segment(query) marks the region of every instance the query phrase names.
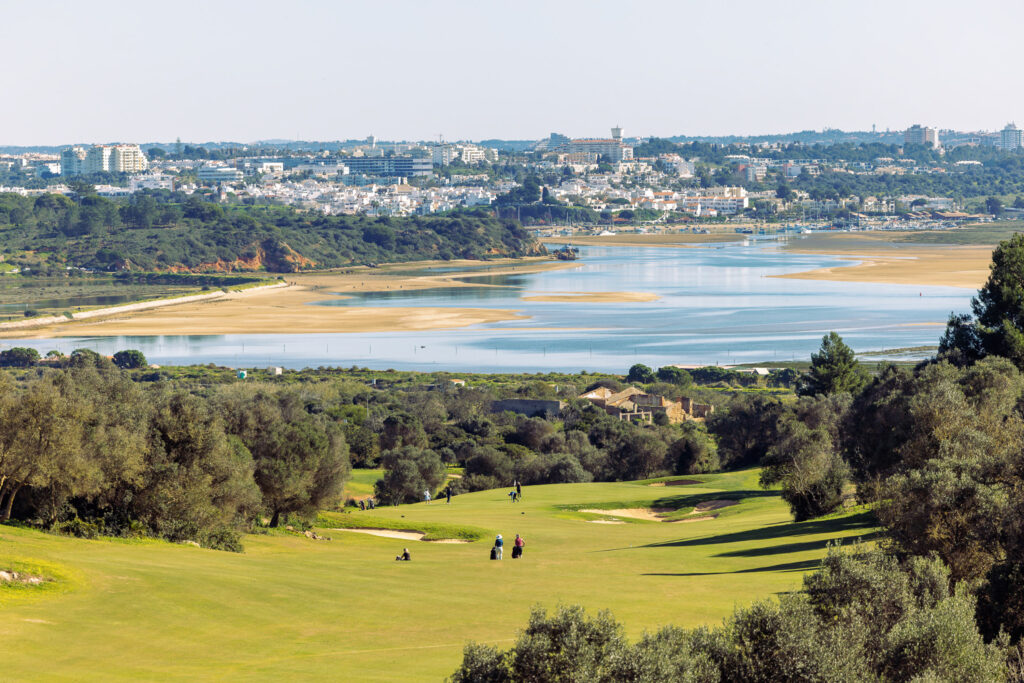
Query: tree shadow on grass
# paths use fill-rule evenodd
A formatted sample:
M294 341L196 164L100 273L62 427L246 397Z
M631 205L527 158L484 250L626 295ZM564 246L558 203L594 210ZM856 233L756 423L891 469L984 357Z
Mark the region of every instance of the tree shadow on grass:
M701 503L718 500L730 500L740 502L748 498L776 497L780 495L778 491L764 490L722 490L697 494L666 496L651 500L641 501L604 501L588 503L579 503L560 505L554 505L556 509L571 511L589 508L612 509L620 508L641 507L663 508L677 510L691 508Z
M684 577L707 576L753 573L772 572L802 572L818 568L821 563L821 559L813 559L779 564L732 571L710 572L690 572L668 573L646 573L641 575L646 576L667 576Z
M878 526L878 522L873 512L865 511L854 515L822 520L810 520L802 522L785 522L733 533L719 534L703 537L653 543L641 547L685 547L737 543L752 541L763 541L794 536L850 532L863 529L872 529Z
M702 537L681 539L658 542L627 548L613 548L601 551L629 550L637 548L686 547L752 542L765 542L795 536L831 534L847 534L860 530L873 531L879 524L873 512L865 511L852 515L820 520L810 520L802 522L783 522L738 532L711 535ZM823 545L825 541L816 542Z
M813 541L788 543L730 551L716 554L715 557L756 557L779 554L787 554L822 549L826 547L829 542L849 540L849 537L838 536L833 538ZM868 541L873 540L882 534L878 531L874 531L856 538L861 541Z
M700 503L715 500L734 500L739 502L746 498L779 497L780 493L776 490L723 490L697 494L681 495L661 497L650 502L650 507L663 507L677 509L695 506Z

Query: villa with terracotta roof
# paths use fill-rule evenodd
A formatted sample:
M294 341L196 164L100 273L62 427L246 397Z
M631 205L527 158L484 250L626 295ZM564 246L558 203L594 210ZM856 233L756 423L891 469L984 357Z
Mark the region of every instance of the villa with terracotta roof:
M602 408L609 414L624 420L638 419L647 422L653 422L656 414L665 414L670 424L678 424L690 419L703 419L712 413L714 409L711 405L693 403L692 399L686 398L679 401L672 401L663 396L646 393L639 388L631 387L619 392L614 392L606 387L599 387L578 397L587 400Z

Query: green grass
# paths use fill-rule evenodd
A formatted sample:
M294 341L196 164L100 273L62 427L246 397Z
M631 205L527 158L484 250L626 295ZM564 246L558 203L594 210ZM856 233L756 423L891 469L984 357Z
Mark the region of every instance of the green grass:
M415 531L423 533L425 541L451 540L478 541L489 537L489 530L468 526L418 521L408 521L404 518L397 519L375 515L375 511L357 511L331 512L322 512L318 517L317 523L320 527L330 529L374 529L404 531Z
M0 640L4 648L3 679L133 680L137 679L440 680L453 671L469 638L508 647L526 622L532 604L580 603L592 610L610 608L632 637L670 622L686 627L719 622L738 605L800 588L802 574L816 566L829 540L868 537L877 530L870 511L856 510L823 520L794 523L778 495L758 489L756 469L719 475L701 475L699 485L654 487L642 482L526 486L522 503L510 503L505 488L456 496L450 506L440 502L322 515L320 532L334 539L318 542L293 533L247 536L244 555L159 542L71 539L13 526L0 526L0 567L13 558L45 568L58 579L51 590L0 603ZM612 525L589 523L578 509L677 503L682 515L695 499L736 498L740 504L721 510L716 520L684 524L648 523ZM484 540L459 544L413 542L331 530L343 524L422 530L433 534L480 533ZM488 561L490 540L498 532L510 540L519 532L528 540L523 560ZM414 561L398 564L393 557L409 546Z
M977 223L965 224L959 228L944 230L925 231L894 234L893 241L920 244L986 245L994 245L1001 241L1008 239L1014 234L1024 230L1024 221L1018 220L1002 220L989 223Z
M353 469L351 477L345 486L344 496L346 499L354 497L360 498L372 495L374 492L374 485L384 474L384 469Z

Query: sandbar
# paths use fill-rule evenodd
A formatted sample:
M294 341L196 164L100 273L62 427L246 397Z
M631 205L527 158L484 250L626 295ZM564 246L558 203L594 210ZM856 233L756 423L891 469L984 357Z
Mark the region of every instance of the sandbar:
M554 293L524 296L520 297L523 301L550 302L610 303L631 303L657 301L661 298L657 294L646 292L558 292Z
M983 285L988 276L992 250L990 246L911 246L895 248L862 245L842 260L855 261L855 266L831 267L796 273L772 276L778 278L912 285L931 285L977 289ZM827 246L819 248L790 244L785 248L796 253L827 254L843 253L839 248Z
M491 262L467 261L406 263L377 268L356 267L338 271L326 271L285 275L288 287L245 290L207 301L183 303L156 309L121 313L100 319L73 321L35 328L0 332L0 338L80 336L239 334L289 334L410 331L462 328L474 325L527 318L516 311L483 308L320 306L306 304L345 296L345 292L408 290L443 287L499 286L473 283L474 277L525 273L577 267L575 263L528 259ZM429 265L458 269L443 273L422 272Z

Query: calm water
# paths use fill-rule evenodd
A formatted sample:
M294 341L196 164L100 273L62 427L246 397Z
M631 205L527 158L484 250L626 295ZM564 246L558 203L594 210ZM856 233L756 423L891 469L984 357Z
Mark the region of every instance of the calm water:
M858 352L937 344L950 311L967 311L973 291L959 288L823 282L773 278L767 276L850 264L837 257L788 253L773 242L754 242L749 245L715 245L697 248L584 247L578 269L508 276L481 275L465 281L486 286L364 293L351 298L326 300L312 305L474 307L516 310L530 319L446 331L357 334L297 334L122 337L5 341L2 346L30 345L42 350L88 347L107 354L130 347L143 351L151 362L163 364L215 363L241 367L276 365L293 368L356 365L377 368L489 371L593 370L624 371L636 361L655 367L671 363L735 363L808 358L828 331L835 330ZM556 303L523 301L520 297L547 293L647 291L661 296L658 301L642 303Z
M110 306L128 302L134 298L130 295L84 295L74 297L38 300L28 303L20 303L14 304L0 303L0 312L20 311L31 308L35 309L44 308L69 308L88 306Z

